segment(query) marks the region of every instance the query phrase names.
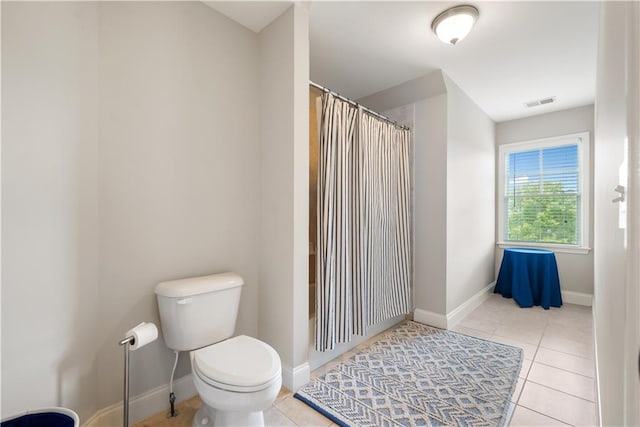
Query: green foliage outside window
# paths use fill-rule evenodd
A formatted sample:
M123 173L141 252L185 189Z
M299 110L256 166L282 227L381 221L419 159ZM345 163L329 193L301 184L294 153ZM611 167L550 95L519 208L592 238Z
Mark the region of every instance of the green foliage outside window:
M507 240L511 241L557 243L562 244L578 244L578 238L577 207L579 203L579 196L574 192L563 192L563 183L555 182L544 182L541 187L540 183L519 183L516 187L515 195L510 194L506 196L508 224L507 228Z

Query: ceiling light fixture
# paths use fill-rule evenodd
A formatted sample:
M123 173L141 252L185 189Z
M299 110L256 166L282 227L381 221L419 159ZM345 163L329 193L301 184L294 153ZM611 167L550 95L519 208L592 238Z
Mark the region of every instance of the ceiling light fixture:
M478 9L469 5L459 5L446 10L439 14L433 21L431 27L434 32L442 42L449 44L454 45L467 36L470 31L477 20L479 15Z

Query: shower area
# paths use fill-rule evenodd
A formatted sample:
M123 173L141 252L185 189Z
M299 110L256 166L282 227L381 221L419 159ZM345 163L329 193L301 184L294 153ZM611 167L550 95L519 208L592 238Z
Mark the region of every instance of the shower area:
M317 193L318 155L319 123L321 119L318 115L321 111L321 106L316 105L321 101L323 92L315 86L310 85L309 88L309 269L309 318L311 322L315 318L316 290L316 258L317 236Z
M409 128L317 84L310 81L309 90L309 291L310 365L314 369L403 319L412 310L411 182L411 133ZM412 124L401 112L390 112L404 124Z

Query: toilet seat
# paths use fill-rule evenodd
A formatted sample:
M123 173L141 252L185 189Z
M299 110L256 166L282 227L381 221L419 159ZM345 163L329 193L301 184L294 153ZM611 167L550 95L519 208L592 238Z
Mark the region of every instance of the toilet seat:
M267 344L252 337L242 335L193 351L192 356L193 371L206 383L220 389L238 392L251 392L261 390L269 386L275 381L279 380L281 375L281 362L279 356L275 350Z

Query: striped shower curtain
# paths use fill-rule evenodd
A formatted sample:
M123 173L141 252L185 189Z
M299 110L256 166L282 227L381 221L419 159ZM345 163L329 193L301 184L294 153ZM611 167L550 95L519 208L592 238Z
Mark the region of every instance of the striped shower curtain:
M316 281L316 350L321 351L332 350L336 343L351 341L352 335L365 335L368 326L409 312L411 307L410 186L409 163L410 132L366 113L330 94L323 94L319 146L318 195L318 230Z

